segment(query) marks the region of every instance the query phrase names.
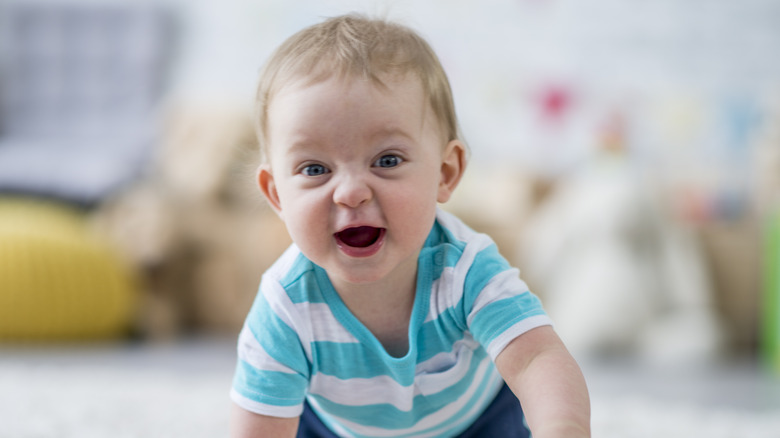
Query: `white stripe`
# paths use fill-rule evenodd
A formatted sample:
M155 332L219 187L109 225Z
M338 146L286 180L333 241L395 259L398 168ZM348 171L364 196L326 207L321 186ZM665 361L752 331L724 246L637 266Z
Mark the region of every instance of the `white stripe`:
M272 311L287 325L292 328L295 328L293 314L297 313L294 305L290 299L282 285L277 281L263 281L261 284L261 292L268 303Z
M455 236L458 240L466 242L470 241L479 235L476 232L470 228L458 218L452 214L439 208L437 211L437 220Z
M502 299L509 298L519 295L528 291L528 286L519 278L519 269L511 268L496 275L489 281L478 295L467 318L467 324L470 326L476 314L486 306L491 303Z
M445 267L440 277L433 282L431 300L428 313L425 322L434 320L447 309L452 307L463 298L465 278L473 264L476 257L480 252L494 243L487 235L476 233L455 217L441 210L438 218L443 226L449 230L459 240L467 243L455 267Z
M434 394L446 389L462 379L468 372L472 364L474 350L480 345L471 338L455 342L452 352L441 353L426 361L419 364L416 369L415 384L410 386L402 386L388 375L383 375L370 378L357 378L343 379L319 373L312 378L309 390L310 394L321 396L336 403L349 406L361 406L371 404L390 404L400 411L409 412L413 407L413 398L418 395L427 395ZM380 387L383 391L376 391Z
M471 401L479 387L482 380L488 371L492 370L490 361L486 360L481 363L476 372L472 384L464 394L456 400L439 410L423 418L416 424L410 428L402 429L392 429L388 430L368 426L355 423L339 417L333 416L347 428L352 430L357 434L373 436L388 437L413 433L431 428L439 428L447 422L451 421L456 414ZM439 430L421 436L434 436L438 435L442 432ZM485 398L484 394L479 398Z
M311 326L311 336L314 341L318 341L346 343L358 343L357 338L344 327L338 320L332 312L328 304L324 303L312 303L307 302L294 305L298 308L300 315L308 320Z
M467 244L462 253L455 267L448 267L444 268L439 278L433 282L432 287L431 301L425 323L434 320L443 312L457 303L463 298L465 278L476 256L483 248L471 244Z
M452 267L447 267L443 269L440 277L433 282L431 290L431 294L428 314L425 321L426 322L432 321L438 318L441 313L454 306L461 299L463 292L463 284L465 277L465 273L460 274Z
M246 324L239 335L238 344L238 356L254 368L259 370L270 371L278 371L288 373L295 373L295 371L279 362L272 357L267 352L257 340Z
M291 418L300 416L303 411L303 404L291 406L279 406L266 404L249 399L238 393L235 389L231 389L230 394L230 398L234 403L245 410L259 414L278 417Z
M472 364L474 353L473 349L466 347L462 342L460 345L456 343L453 349L451 367L445 370L429 373L420 374L415 377L420 394L427 395L435 394L445 389L462 380L468 372ZM438 359L444 359L443 357Z
M401 385L389 376L383 375L370 378L362 378L340 379L336 377L317 373L311 380L309 391L311 395L318 395L336 403L348 406L360 406L372 404L390 404L402 411L408 412L412 409L414 396L420 394L419 390L416 385L406 386ZM379 392L376 388L382 388Z
M416 375L435 372L443 369L457 361L458 352L463 348L467 348L471 350L475 350L479 348L479 344L469 332L464 332L464 338L455 342L452 347L451 351L439 353L427 360L417 364L415 373Z
M294 266L297 259L300 254L300 251L296 244L291 244L266 272L277 274L273 276L277 280L281 280L282 276L287 274L290 269Z
M516 323L496 337L487 347L486 349L491 358L495 361L496 358L510 342L517 337L530 330L541 326L552 325L551 319L546 315L538 315L526 318Z
M289 297L286 291L278 281L273 280L271 281L263 281L261 285L261 290L271 309L281 320L295 331L299 337L303 348L308 359L312 361L311 346L311 335L312 331L310 321L305 315L301 315L296 306Z

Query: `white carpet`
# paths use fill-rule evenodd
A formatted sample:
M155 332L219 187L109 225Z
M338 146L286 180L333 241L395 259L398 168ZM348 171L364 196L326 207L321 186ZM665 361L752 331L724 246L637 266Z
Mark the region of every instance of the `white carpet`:
M678 437L683 438L780 438L780 410L761 412L754 412L736 409L710 408L683 402L666 402L638 397L617 398L610 400L604 400L596 397L593 402L593 437L636 438Z
M170 345L112 345L96 347L52 348L0 348L0 438L74 437L83 438L126 437L227 437L228 394L234 361L232 340L199 340ZM743 367L667 378L669 373L654 374L624 366L590 366L584 367L590 384L593 407L593 436L604 438L680 437L685 438L780 438L780 386L777 381Z

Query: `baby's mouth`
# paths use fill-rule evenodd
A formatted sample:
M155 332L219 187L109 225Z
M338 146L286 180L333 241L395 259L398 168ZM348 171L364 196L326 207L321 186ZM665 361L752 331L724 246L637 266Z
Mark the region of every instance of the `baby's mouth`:
M376 243L382 236L385 230L382 228L378 228L367 226L356 227L348 228L335 234L337 241L341 244L355 248L366 248Z

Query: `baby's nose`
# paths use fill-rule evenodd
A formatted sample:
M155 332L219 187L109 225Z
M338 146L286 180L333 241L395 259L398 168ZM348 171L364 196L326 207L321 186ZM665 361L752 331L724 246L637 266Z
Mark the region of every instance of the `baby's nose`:
M346 206L351 208L355 208L371 200L373 195L372 190L363 178L357 175L348 175L342 178L338 182L333 194L333 199L336 204Z

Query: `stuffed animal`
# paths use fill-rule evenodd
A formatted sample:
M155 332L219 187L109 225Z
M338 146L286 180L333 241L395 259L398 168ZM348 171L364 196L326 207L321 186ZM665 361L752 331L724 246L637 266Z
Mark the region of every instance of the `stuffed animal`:
M229 103L207 105L181 102L170 106L163 124L163 140L153 163L143 179L103 205L94 218L96 226L111 238L129 259L141 269L144 289L137 325L139 332L145 337L160 338L175 336L189 330L235 332L239 329L256 293L261 275L289 244L290 240L282 223L263 201L254 177L258 160L250 114L242 106Z

